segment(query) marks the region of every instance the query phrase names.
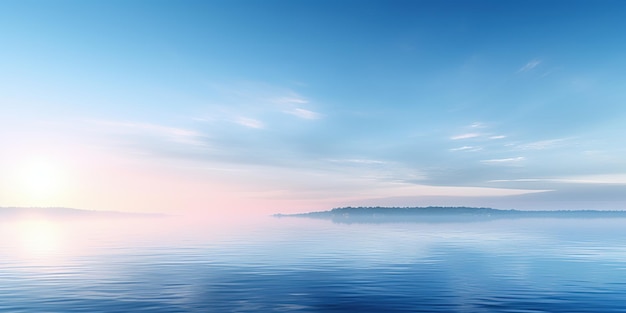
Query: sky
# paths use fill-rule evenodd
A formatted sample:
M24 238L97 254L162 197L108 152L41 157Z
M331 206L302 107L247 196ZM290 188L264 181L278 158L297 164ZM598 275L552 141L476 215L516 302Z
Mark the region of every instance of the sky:
M6 0L0 6L0 206L58 206L97 210L173 213L260 214L317 211L342 206L378 205L385 206L467 205L514 209L626 209L626 1L275 1L116 1L54 1Z

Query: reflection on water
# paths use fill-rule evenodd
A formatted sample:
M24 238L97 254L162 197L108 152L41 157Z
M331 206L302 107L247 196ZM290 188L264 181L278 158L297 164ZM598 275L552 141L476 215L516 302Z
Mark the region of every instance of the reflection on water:
M626 312L626 220L508 220L472 223L448 223L334 224L328 221L292 218L270 218L227 225L219 221L188 221L164 219L89 221L0 221L0 312Z
M21 220L16 223L18 233L16 237L19 238L20 242L19 246L23 248L28 253L43 254L52 252L60 248L59 246L60 242L58 225L49 221L40 219L35 219L31 220Z

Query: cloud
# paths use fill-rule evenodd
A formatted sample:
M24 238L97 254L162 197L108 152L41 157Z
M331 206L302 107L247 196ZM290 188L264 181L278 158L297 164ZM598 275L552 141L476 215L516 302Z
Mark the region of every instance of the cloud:
M561 181L573 182L580 183L603 184L626 184L626 174L606 174L602 175L590 175L578 176L561 179Z
M494 196L510 196L544 192L548 190L511 189L507 188L474 187L468 186L436 186L416 184L396 183L385 183L389 188L378 194L375 192L369 193L373 196L402 197L400 196L435 196L456 197L460 197L464 196L469 197Z
M547 182L556 181L553 179L539 179L531 178L529 179L502 179L492 180L486 181L490 183L505 182Z
M305 104L309 103L309 100L296 94L293 94L293 95L277 97L272 100L273 103L282 104Z
M169 141L179 143L199 146L200 145L205 145L204 135L196 131L180 128L166 126L148 123L126 122L104 121L95 121L96 124L108 127L112 129L116 132L141 134L163 138Z
M240 117L235 120L235 123L249 128L260 129L266 128L263 122L259 120L251 118L244 117Z
M507 138L503 135L494 135L494 133L489 130L490 126L485 123L481 122L475 122L464 127L464 133L450 137L451 140L459 140L476 138L481 137L481 139L488 139L490 140Z
M587 184L626 184L626 174L602 174L600 175L593 175L573 176L557 178L534 178L520 179L498 180L492 180L488 182L545 182L564 183Z
M466 146L461 146L463 147L453 148L449 150L452 151L469 151L473 152L474 151L478 151L482 150L482 147Z
M451 137L449 138L452 140L457 140L475 138L481 136L481 134L477 133L467 133L459 135Z
M531 70L538 66L542 61L538 59L533 59L527 63L517 71L520 72L526 72Z
M283 108L283 113L289 114L303 119L313 120L321 118L321 114L313 111L298 107L310 103L309 100L293 92L289 92L289 95L277 97L271 100L271 102L278 105Z
M264 123L245 116L251 116L262 117L265 121L270 120L272 115L279 113L283 113L290 114L303 119L318 119L322 115L308 108L303 108L312 103L309 99L288 88L257 82L242 82L244 83L222 84L216 84L212 85L211 103L206 108L206 113L203 117L210 116L210 120L219 120L234 121L241 125L252 128L265 128Z
M366 159L329 159L328 161L336 163L346 163L365 164L385 164L388 162L378 160Z
M542 150L556 147L560 146L563 142L569 139L570 138L561 138L557 139L554 139L537 141L524 144L520 144L516 146L516 149L523 150Z
M320 114L309 110L299 108L295 108L292 110L285 111L285 113L290 114L303 119L307 119L311 120L318 119L322 116Z
M524 157L512 157L512 158L492 159L486 160L482 160L481 163L490 164L501 164L503 165L516 164L527 159Z

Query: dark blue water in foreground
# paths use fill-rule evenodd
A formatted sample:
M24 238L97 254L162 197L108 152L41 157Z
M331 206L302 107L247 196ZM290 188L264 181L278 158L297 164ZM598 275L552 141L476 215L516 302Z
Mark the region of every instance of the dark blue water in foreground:
M356 312L626 312L626 220L506 220L474 223L334 224L329 221L292 218L269 218L261 221L228 224L204 221L192 223L160 220L96 223L83 221L63 222L37 221L29 222L3 221L0 225L0 312Z

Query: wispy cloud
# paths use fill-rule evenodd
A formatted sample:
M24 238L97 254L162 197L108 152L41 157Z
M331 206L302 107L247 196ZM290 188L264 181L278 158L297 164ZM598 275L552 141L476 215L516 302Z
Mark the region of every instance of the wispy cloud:
M600 175L593 175L573 176L557 178L536 178L514 179L492 180L488 182L545 182L562 183L585 184L626 184L626 174L602 174Z
M477 133L464 133L466 134L462 134L450 137L451 140L458 140L474 138L481 136L481 134Z
M463 147L453 148L449 150L452 151L466 151L470 152L479 151L483 149L482 147L468 146L461 146Z
M251 118L245 117L240 117L235 120L237 124L250 128L258 129L262 129L266 127L265 126L263 122L259 120Z
M214 94L212 100L213 104L208 106L205 114L213 120L222 120L231 121L246 127L260 129L279 121L275 117L280 114L289 114L299 118L311 120L320 119L323 115L315 111L314 105L310 99L291 89L259 82L245 82L229 84L217 84L211 85ZM263 121L249 116L261 117Z
M294 93L294 94L286 96L282 96L278 97L272 99L272 102L279 104L296 104L300 105L301 104L305 104L309 103L309 100L305 98Z
M480 187L456 186L432 186L428 185L399 183L386 183L390 186L385 190L383 195L386 197L396 197L422 195L423 196L443 196L447 197L452 196L461 197L465 196L469 197L492 196L506 196L527 194L545 192L549 190L514 189ZM376 196L376 194L372 192L372 196Z
M271 100L273 103L278 105L284 108L282 112L304 119L313 120L321 118L321 114L307 109L299 107L310 103L310 101L304 97L290 91L290 94L285 96L278 97Z
M385 164L388 162L378 160L368 159L329 159L328 161L336 163L344 163L363 164Z
M285 113L290 114L303 119L307 119L312 120L318 119L322 116L320 114L309 110L298 108L294 108L294 109L286 111L285 112Z
M470 128L484 128L488 127L483 123L479 122L475 122L470 125Z
M507 137L503 135L497 135L493 133L490 129L491 128L487 123L479 122L474 122L464 127L464 132L460 134L450 137L451 140L461 140L466 139L479 138L485 140L489 140L502 139Z
M526 72L532 70L538 66L542 61L538 59L534 59L528 62L517 71L519 72Z
M500 159L494 159L482 160L481 163L488 164L493 164L510 165L517 164L525 160L527 158L519 156L521 157L504 158Z
M554 179L537 179L531 178L529 179L502 179L492 180L486 181L490 183L509 182L539 182L554 181Z
M205 145L204 135L196 131L180 128L160 125L149 123L127 122L105 121L92 121L99 125L109 127L116 132L141 134L163 138L169 141L183 144L196 145Z
M604 174L602 175L591 175L577 176L566 178L559 179L562 181L565 182L581 183L602 184L626 184L626 174Z
M559 139L554 139L537 141L523 144L519 144L515 146L516 149L521 150L543 150L553 148L560 146L566 141L570 139L571 138L557 138Z

